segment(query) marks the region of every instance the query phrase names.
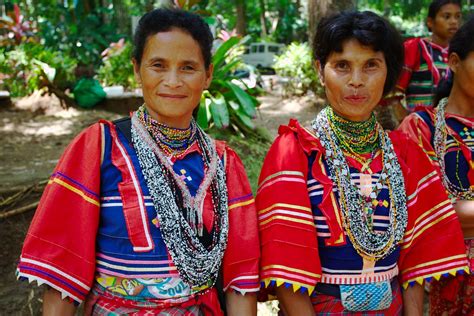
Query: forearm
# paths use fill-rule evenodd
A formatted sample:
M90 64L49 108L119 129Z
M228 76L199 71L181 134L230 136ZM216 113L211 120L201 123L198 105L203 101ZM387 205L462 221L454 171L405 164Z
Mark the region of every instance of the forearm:
M54 289L50 288L45 291L43 298L43 316L63 316L74 315L76 308L73 302L61 298L60 292Z
M459 219L462 229L463 229L464 237L468 238L469 237L474 237L472 234L474 231L474 201L462 200L458 200L455 205L455 209Z
M403 299L404 315L415 316L423 316L423 309L424 289L422 286L416 283L415 285L409 287L403 291Z
M286 316L310 316L314 315L314 310L309 297L307 294L302 293L293 291L292 287L288 288L282 286L277 288L276 292L278 299L284 310Z
M246 295L242 295L237 293L232 290L228 290L226 293L226 303L227 315L232 316L242 315L257 316L257 305L256 294L248 293Z

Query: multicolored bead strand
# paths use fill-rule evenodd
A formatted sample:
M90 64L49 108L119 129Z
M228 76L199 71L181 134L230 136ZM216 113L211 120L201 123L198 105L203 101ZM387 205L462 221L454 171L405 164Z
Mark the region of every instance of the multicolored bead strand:
M157 121L150 116L144 104L137 111L137 116L142 124L144 125L152 137L167 156L178 156L186 150L196 139L196 124L194 120L191 120L189 127L184 129L171 127Z

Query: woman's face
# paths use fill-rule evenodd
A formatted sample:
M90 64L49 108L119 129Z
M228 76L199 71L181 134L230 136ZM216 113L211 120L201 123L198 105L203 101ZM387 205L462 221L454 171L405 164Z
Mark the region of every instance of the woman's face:
M464 60L461 60L458 55L454 53L450 54L449 61L449 65L451 69L454 73L453 89L456 85L456 87L465 97L470 99L474 99L474 91L473 87L474 83L474 51L471 51Z
M140 65L133 59L135 76L142 87L145 104L151 116L158 121L172 127L185 128L189 126L193 111L200 101L201 95L204 89L208 88L212 78L212 65L206 70L201 48L198 43L186 32L178 28L173 28L169 31L157 33L149 37L146 41Z
M427 23L428 27L429 27L434 35L439 37L442 41L449 41L454 35L460 26L461 18L461 11L460 6L456 4L449 3L444 5L443 5L437 13L434 19L429 17L428 16Z
M385 82L387 75L387 69L384 55L381 51L377 52L370 47L362 45L357 39L349 39L342 44L342 52L332 52L327 59L323 69L321 69L319 62L316 62L320 73L320 78L325 88L327 98L330 105L337 114L351 121L363 121L369 119L371 113L382 97Z

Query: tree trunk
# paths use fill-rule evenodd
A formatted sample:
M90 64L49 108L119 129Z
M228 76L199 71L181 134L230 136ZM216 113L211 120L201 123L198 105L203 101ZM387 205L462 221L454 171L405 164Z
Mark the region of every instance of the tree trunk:
M328 15L344 10L355 9L355 0L308 0L308 7L309 27L308 32L310 44L312 44L313 39L315 34L317 25L322 18Z
M236 10L236 19L237 17L236 26L236 30L239 35L244 36L246 35L246 12L245 1L243 0L235 0Z
M131 19L130 14L127 9L124 3L124 1L120 0L112 0L114 13L114 21L118 28L118 32L122 34L133 34L133 30L131 30L132 26L131 25Z
M265 18L266 12L265 1L263 0L259 0L260 10L260 15L261 33L261 37L264 38L268 35L268 31L266 25L266 16Z

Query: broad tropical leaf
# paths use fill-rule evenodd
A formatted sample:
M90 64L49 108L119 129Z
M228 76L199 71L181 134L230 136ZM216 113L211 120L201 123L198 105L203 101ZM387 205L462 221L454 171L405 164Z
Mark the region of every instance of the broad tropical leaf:
M244 111L250 118L254 118L256 115L256 109L255 111L256 105L253 98L245 91L241 88L235 84L231 82L225 82L224 84L232 91L238 100L241 106Z
M230 51L229 50L240 42L240 38L236 37L231 37L230 39L225 42L221 44L214 54L212 61L214 65L215 69L219 69L221 66L225 61L226 54Z
M216 96L211 96L210 99L211 100L210 107L210 111L214 122L218 128L226 128L229 124L229 112L227 107L227 103L223 95L219 92L218 93L217 91Z

